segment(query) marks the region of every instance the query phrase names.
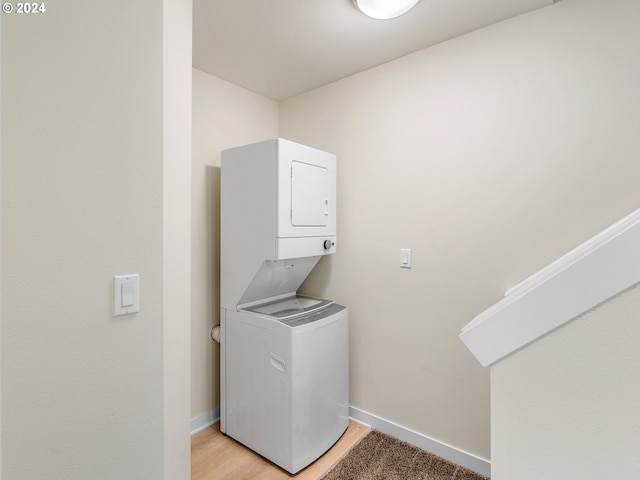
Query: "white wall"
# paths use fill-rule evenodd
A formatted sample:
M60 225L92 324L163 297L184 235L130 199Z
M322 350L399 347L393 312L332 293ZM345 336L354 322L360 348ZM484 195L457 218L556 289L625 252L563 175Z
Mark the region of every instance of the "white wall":
M191 412L197 428L209 420L208 413L220 405L219 396L219 346L210 339L210 329L219 322L219 220L220 152L224 149L271 138L278 137L278 106L277 102L239 87L198 70L193 69L193 144L192 167L192 297L192 321Z
M0 480L2 477L2 393L2 324L2 313L3 309L2 304L2 276L0 273ZM2 233L3 227L3 203L2 198L3 184L2 179L3 171L2 167L3 151L2 146L3 126L3 110L5 109L0 108L0 252L2 251L3 239ZM3 105L2 100L3 91L2 86L3 81L2 72L2 51L0 47L0 107ZM3 257L0 253L0 272L3 272ZM0 17L0 40L2 37L2 17Z
M189 480L191 469L190 436L190 416L191 384L190 379L191 357L190 319L191 311L191 174L192 86L191 48L192 40L192 0L163 0L163 249L163 315L164 353L163 357L164 403L164 480Z
M636 342L640 336L640 287L636 286L494 365L491 369L493 480L503 480L517 478L523 480L549 478L556 480L617 478L624 479L640 479L640 408L640 351Z
M338 254L322 260L302 289L346 303L351 310L351 404L480 457L489 459L489 371L481 368L457 338L461 327L500 298L507 289L640 206L640 172L638 130L640 119L640 62L637 54L639 1L564 0L553 5L436 46L282 102L279 135L338 154ZM413 270L399 269L399 247L413 248Z
M163 188L175 188L180 180L163 181L164 167L171 172L179 155L185 152L184 129L164 139L163 109L168 94L191 95L172 81L185 73L176 73L165 91L163 85L163 60L169 69L178 65L170 55L164 56L163 27L190 39L190 25L163 18L163 1L123 2L90 2L68 0L46 4L47 12L39 15L2 15L2 473L5 479L161 479L174 459L165 457L165 429L188 441L188 410L181 412L180 401L165 401L164 381L165 349L173 347L174 334L188 332L188 306L184 309L187 321L176 328L175 297L165 274L174 273L164 242L168 240L178 260L186 254L175 236L166 236L163 228L177 225L176 211L185 216L181 199L169 211ZM138 314L113 318L113 275L139 272L141 309ZM188 349L177 347L179 355L168 362L173 371L188 371ZM164 418L184 419L181 426L166 425ZM191 3L170 4L185 14ZM172 106L168 107L180 122L185 114ZM184 272L178 272L173 281L184 282ZM186 133L187 159L190 133ZM166 155L172 165L162 164Z

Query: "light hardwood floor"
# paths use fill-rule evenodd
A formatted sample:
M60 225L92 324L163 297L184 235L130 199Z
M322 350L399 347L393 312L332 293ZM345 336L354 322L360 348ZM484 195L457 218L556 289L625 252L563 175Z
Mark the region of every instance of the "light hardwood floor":
M220 433L219 422L193 435L191 441L191 480L285 480L289 479L304 480L316 480L341 458L368 432L369 428L356 422L350 421L348 428L334 446L315 462L296 474L292 475L230 438Z

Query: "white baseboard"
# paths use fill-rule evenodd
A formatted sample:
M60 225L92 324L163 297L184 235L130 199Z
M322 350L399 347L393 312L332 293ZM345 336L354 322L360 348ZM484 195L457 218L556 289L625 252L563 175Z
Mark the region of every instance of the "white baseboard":
M215 409L209 411L195 417L191 419L191 433L192 435L205 428L217 422L220 418L220 407L216 407Z
M491 465L489 461L468 453L424 435L350 405L349 410L350 418L357 422L364 424L381 432L394 437L482 475L490 477ZM191 435L215 423L220 417L220 406L210 411L194 417L191 421Z
M372 414L352 406L349 406L349 414L352 419L358 422L369 426L381 432L394 437L470 470L490 478L491 466L490 461L481 458L451 446Z

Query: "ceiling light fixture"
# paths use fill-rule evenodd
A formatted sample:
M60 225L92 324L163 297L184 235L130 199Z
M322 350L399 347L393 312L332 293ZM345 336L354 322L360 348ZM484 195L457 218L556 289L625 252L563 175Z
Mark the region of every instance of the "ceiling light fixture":
M419 0L352 0L358 9L368 16L377 19L391 19L400 16L407 12L417 4Z

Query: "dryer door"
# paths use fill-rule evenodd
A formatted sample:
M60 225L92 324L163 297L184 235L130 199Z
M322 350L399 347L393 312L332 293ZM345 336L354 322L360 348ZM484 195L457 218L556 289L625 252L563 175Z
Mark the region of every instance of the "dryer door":
M277 238L326 237L336 236L336 157L332 154L283 139L278 139L277 224Z
M291 222L294 227L323 227L328 224L329 212L329 174L327 168L294 160L291 164Z

